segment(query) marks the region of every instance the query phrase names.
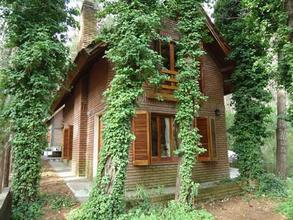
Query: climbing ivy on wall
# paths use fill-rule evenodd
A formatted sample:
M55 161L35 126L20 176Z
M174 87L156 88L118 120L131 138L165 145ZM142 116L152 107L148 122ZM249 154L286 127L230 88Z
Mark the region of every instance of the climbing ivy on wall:
M193 199L197 193L198 184L193 181L192 174L192 170L195 164L197 155L204 151L199 142L200 138L198 131L194 126L194 121L198 113L200 107L199 104L204 98L200 91L199 81L200 77L200 58L204 53L201 47L206 34L205 18L200 4L204 1L199 0L197 1L191 0L182 0L177 2L178 26L178 30L181 34L181 38L178 43L178 57L177 66L179 71L176 77L179 83L179 87L175 94L178 99L176 118L179 128L179 133L180 145L178 153L180 157L178 178L179 188L177 194L178 201L192 205Z
M31 0L26 1L18 0L14 1L8 0L0 0L3 15L7 23L7 33L6 43L7 47L13 48L9 67L3 70L7 79L6 84L7 93L11 96L12 102L7 115L9 116L14 134L13 145L13 180L12 184L13 200L13 214L15 219L34 219L38 210L35 202L38 200L41 165L41 157L42 151L47 145L46 139L47 129L45 120L48 116L48 111L54 95L65 75L66 71L66 66L69 62L68 58L68 50L64 45L65 37L63 33L67 30L67 25L73 25L73 20L70 15L73 11L69 10L66 5L69 1L58 0L36 1Z
M78 210L70 215L70 219L86 219L90 220L95 219L116 219L119 215L125 211L124 206L124 190L128 159L129 148L135 136L131 133L131 121L135 114L137 98L142 95L144 82L160 82L162 78L159 69L161 65L161 56L156 53L150 46L152 41L158 38L158 30L161 24L162 11L165 5L158 0L153 0L127 1L121 0L119 1L100 1L103 5L103 9L100 15L104 17L110 14L114 21L109 29L103 29L98 39L107 43L108 49L105 56L112 62L115 74L113 79L110 84L109 88L105 93L106 109L102 119L104 127L103 130L103 145L99 161L96 179L88 201Z
M246 2L242 0L218 0L215 9L215 14L216 23L233 49L230 58L236 62L236 69L232 77L235 90L233 93L232 99L236 110L234 125L231 130L235 139L234 148L238 154L238 161L241 174L243 178L252 179L257 179L263 172L263 164L261 151L261 147L264 143L263 141L267 134L266 127L270 109L267 104L270 100L271 96L266 88L270 77L270 72L267 71L266 64L269 63L267 59L266 53L269 47L269 40L265 37L265 23L261 22L256 22L252 13L247 6Z

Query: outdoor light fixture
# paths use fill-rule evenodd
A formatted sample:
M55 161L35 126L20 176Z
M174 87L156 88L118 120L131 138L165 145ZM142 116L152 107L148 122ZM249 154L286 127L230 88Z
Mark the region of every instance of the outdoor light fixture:
M216 109L215 112L215 116L221 116L221 111L218 109Z

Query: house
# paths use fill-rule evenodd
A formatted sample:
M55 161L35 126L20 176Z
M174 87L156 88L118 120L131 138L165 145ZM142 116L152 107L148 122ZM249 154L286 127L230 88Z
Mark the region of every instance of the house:
M53 105L54 111L60 113L62 108L63 122L63 138L62 159L69 164L74 173L78 176L84 176L91 180L95 176L99 155L103 140L101 135L102 129L101 119L105 108L103 93L109 85L114 75L112 64L103 57L107 46L103 43L90 43L94 38L96 31L95 9L92 3L85 1L82 8L81 19L81 25L80 50L75 59L76 69L68 73L65 83L65 89L61 90ZM178 147L177 128L174 122L174 116L176 112L176 99L173 94L178 84L175 77L177 73L175 64L176 60L176 42L179 38L179 34L174 30L175 22L167 19L160 34L171 37L174 41L168 44L154 41L153 48L162 54L165 59L162 72L170 77L161 86L161 90L156 90L148 85L144 84L144 93L137 101L139 107L133 121L133 132L137 136L129 151L129 162L126 183L126 190L134 190L138 184L150 188L160 186L175 187L178 159L174 154L174 150ZM229 165L227 151L227 139L225 123L225 115L224 96L231 93L232 89L230 77L234 67L233 63L226 60L230 49L207 16L206 24L213 41L203 45L206 55L201 58L201 90L209 98L201 104L199 116L195 121L202 137L201 142L207 151L198 157L198 161L193 170L194 179L198 182L207 182L225 179L229 177Z

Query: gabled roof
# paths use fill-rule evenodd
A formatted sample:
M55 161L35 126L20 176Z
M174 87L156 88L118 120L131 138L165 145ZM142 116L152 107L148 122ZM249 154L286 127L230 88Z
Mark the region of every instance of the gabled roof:
M65 99L70 93L72 87L77 80L90 69L92 65L96 62L98 58L102 57L106 49L107 44L103 43L99 43L93 42L91 44L79 51L74 61L75 65L74 69L69 71L66 78L64 82L64 86L59 90L58 95L52 106L52 110L55 111L58 109ZM210 51L212 51L211 55L215 60L220 70L224 75L224 80L225 94L231 93L232 87L230 80L230 76L234 69L234 63L226 59L231 50L229 46L225 41L209 17L206 14L206 24L209 31L211 35L214 39L214 42L210 43L204 44L204 48ZM225 87L225 79L228 86Z

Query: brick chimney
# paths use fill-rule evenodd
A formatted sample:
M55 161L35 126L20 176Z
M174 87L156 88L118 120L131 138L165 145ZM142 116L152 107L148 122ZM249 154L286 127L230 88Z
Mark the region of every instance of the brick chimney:
M84 0L82 4L81 10L80 23L80 30L79 37L78 50L80 50L84 48L90 44L95 38L97 33L97 22L96 13L97 11L96 6L93 1L94 0Z

